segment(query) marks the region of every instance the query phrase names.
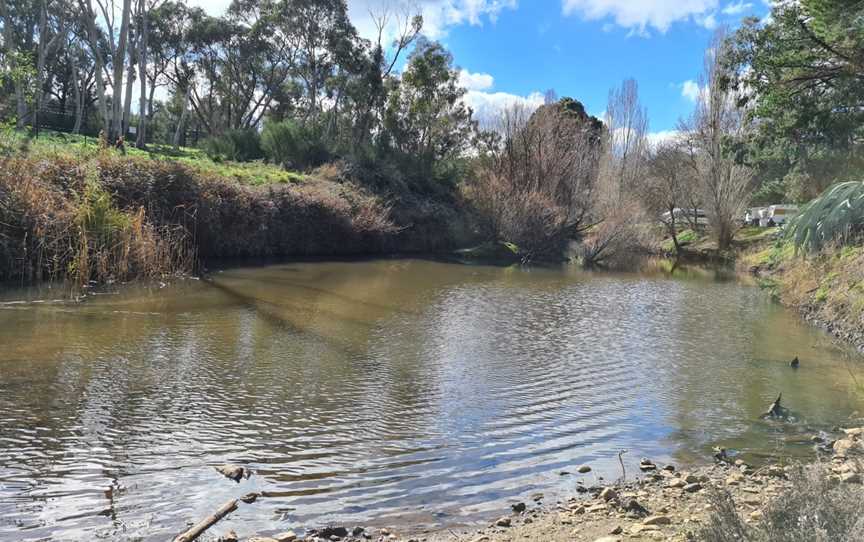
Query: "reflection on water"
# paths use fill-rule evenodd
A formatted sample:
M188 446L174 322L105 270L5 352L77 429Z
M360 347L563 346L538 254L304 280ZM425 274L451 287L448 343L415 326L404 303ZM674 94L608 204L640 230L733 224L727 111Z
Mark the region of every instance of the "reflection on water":
M632 464L642 456L679 462L705 461L716 444L731 448L754 460L767 455L812 453L800 436L838 424L864 405L849 374L859 370L821 334L771 302L759 290L709 273L677 272L675 277L578 273L574 270L473 267L413 260L350 263L306 263L224 271L209 281L192 281L153 291L130 289L69 304L56 292L3 291L0 301L0 540L167 539L229 498L260 490L266 496L229 516L214 533L233 528L242 536L328 522L420 522L439 525L469 520L501 509L507 501L538 491L550 493L572 489L577 477L558 474L586 462L596 467L585 479L618 477L617 453L624 448ZM789 426L757 420L779 390L799 421ZM224 463L248 464L257 474L236 486L210 467ZM787 363L799 355L803 368L792 372Z

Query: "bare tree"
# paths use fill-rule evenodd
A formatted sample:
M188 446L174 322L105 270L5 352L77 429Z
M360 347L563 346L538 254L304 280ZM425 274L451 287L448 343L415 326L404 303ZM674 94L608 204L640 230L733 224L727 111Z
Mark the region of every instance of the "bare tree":
M648 147L648 118L647 111L640 103L637 82L633 79L626 79L619 88L610 90L605 117L607 132L606 152L601 175L604 188L602 195L611 205L623 205L625 199L633 199L637 186L644 173Z
M702 197L707 217L721 250L729 248L735 233L737 219L748 200L752 187L753 174L750 168L740 162L735 151L735 143L741 141L747 130L745 111L740 105L743 91L735 84L736 74L727 59L730 49L725 30L717 30L705 56L703 72L699 79L700 94L693 115L681 127L690 166L700 182Z
M689 205L691 194L695 189L692 171L689 164L689 156L677 141L669 141L658 144L651 152L644 184L641 193L644 207L652 216L656 216L665 227L673 242L677 255L681 252L678 236L679 222L685 220L681 214L682 208Z
M532 113L520 104L514 104L503 112L488 151L473 181L467 188L467 195L485 219L491 236L498 240L516 243L526 260L538 256L559 255L568 240L576 238L589 226L603 129L599 120L586 114L580 103L565 99L557 103L544 106Z

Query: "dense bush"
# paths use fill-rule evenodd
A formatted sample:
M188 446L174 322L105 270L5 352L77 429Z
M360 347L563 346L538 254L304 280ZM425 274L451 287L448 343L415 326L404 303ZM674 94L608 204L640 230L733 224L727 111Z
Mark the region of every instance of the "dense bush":
M845 243L852 236L859 233L864 225L864 181L851 181L834 185L803 208L798 216L791 222L788 233L797 248L812 252L820 250L827 244L834 242Z
M330 157L327 146L319 130L315 127L303 126L291 120L266 122L261 135L261 146L264 153L270 161L287 169L303 169L320 166L326 162Z
M219 135L213 136L203 141L202 146L205 153L213 160L218 162L228 160L236 162L244 162L263 158L264 154L261 148L261 139L257 131L253 129L245 130L229 130Z

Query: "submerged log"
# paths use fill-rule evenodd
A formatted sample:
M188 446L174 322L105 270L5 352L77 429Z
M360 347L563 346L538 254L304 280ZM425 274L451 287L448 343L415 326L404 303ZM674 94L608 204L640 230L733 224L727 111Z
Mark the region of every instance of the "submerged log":
M174 542L191 542L195 540L208 529L233 511L237 509L239 503L235 498L224 504L214 513L201 521L182 534L175 538Z
M788 409L784 408L781 404L782 397L782 393L780 393L775 401L771 404L769 408L762 416L762 418L788 418Z

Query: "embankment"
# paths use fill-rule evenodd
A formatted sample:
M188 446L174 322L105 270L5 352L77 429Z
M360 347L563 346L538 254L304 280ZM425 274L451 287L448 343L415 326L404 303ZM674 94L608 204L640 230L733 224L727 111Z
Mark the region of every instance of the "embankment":
M464 230L456 203L413 195L398 197L375 195L354 181L311 174L296 182L250 186L172 161L118 156L108 153L94 157L13 157L0 160L0 281L29 282L44 280L70 280L78 283L123 281L193 272L198 262L222 258L337 257L402 252L432 252L453 249Z

